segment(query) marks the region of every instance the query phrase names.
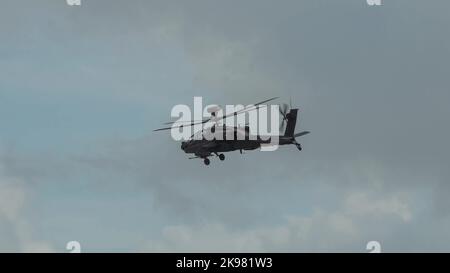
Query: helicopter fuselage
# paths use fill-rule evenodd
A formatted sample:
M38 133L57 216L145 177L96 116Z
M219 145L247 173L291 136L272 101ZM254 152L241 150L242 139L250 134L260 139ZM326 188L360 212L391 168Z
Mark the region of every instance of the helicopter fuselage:
M200 158L205 158L213 154L225 152L249 150L254 150L259 148L264 144L268 145L272 144L277 145L281 145L292 144L295 139L291 137L277 136L277 142L273 144L274 138L269 136L263 136L251 135L248 127L243 128L243 129L235 127L230 127L222 126L220 132L215 132L222 137L218 138L213 138L203 131L198 134L192 136L190 140L182 142L181 149L186 153L191 153Z

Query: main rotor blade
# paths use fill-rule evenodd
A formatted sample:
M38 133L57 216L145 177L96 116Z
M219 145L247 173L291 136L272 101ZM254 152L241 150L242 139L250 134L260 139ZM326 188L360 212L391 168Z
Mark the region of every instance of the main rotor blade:
M274 97L269 99L268 99L261 102L259 102L252 105L256 106L267 102L272 101L279 98L280 97Z
M265 107L265 105L260 105L267 102L272 101L279 98L280 97L274 97L269 99L268 99L249 106L250 107L244 107L246 108L234 112L218 118L217 117L216 121L225 119L232 116L236 116L245 112L252 111L256 110L262 107Z
M182 121L166 122L162 124L167 125L169 125L178 123L182 124L180 123L187 123L198 122L202 122L206 120L206 119L202 120L192 120L186 121Z
M237 115L245 112L250 111L256 110L263 106L261 104L280 98L278 97L274 97L257 103L245 108L229 114L228 115L216 118L212 118L206 119L202 121L193 122L176 126L161 128L152 131L157 131L168 130L176 128L180 128L184 127L197 125L206 123L212 120L216 122L220 120L223 120L229 117ZM175 124L176 122L172 123L164 123L167 125L171 124Z
M211 119L207 119L209 120L206 120L198 122L192 122L188 124L181 125L168 127L156 129L152 131L158 131L174 129L179 128L192 126L206 123Z

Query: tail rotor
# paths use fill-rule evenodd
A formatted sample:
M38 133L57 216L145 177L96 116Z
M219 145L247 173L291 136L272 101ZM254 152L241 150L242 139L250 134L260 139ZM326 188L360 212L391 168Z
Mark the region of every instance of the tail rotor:
M287 116L288 110L288 105L285 103L281 105L280 104L279 109L280 113L282 117L282 120L280 124L280 131L284 128L288 120Z

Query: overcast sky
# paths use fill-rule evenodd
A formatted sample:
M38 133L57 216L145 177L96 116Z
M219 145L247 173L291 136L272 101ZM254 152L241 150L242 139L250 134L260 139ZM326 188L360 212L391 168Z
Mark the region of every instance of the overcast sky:
M312 251L365 252L367 241L380 241L383 251L450 251L450 144L450 76L450 2L446 0L384 0L382 7L369 7L364 0L275 0L217 1L82 0L82 7L68 7L64 0L0 0L0 251L49 251L64 252L67 241L79 240L83 251L283 251ZM274 152L227 153L225 162L214 159L207 168L200 160L189 160L167 132L151 132L170 119L170 111L175 104L193 105L193 96L203 96L205 103L230 104L249 104L279 95L279 103L290 101L301 110L297 131L308 130L313 133L302 138L303 152L287 145Z

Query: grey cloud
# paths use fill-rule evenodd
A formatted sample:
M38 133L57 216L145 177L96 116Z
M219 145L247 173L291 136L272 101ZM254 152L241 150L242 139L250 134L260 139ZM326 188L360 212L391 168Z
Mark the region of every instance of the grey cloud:
M28 204L29 190L20 178L12 177L5 175L3 163L2 165L0 161L0 243L0 252L8 252L12 251L21 252L49 252L54 251L48 242L46 242L33 238L33 230L31 225L24 212L25 208Z
M157 240L158 234L149 234L150 250L192 250L193 239L205 251L222 246L225 250L359 251L367 240L382 238L387 250L434 250L446 250L448 219L449 174L447 170L450 132L447 125L449 113L448 71L450 42L447 32L449 1L391 1L378 10L367 7L363 1L250 1L130 1L85 1L83 8L77 11L45 2L30 5L21 12L41 15L36 22L0 16L3 23L17 22L14 33L0 23L1 31L14 37L9 43L23 46L22 53L42 49L38 44L50 39L55 42L44 54L60 65L57 56L78 56L83 66L74 65L80 78L74 79L67 75L58 80L51 77L55 71L44 69L30 82L44 87L51 78L51 91L92 94L102 97L115 97L117 101L145 101L153 110L155 125L165 121L162 112L177 103L190 103L193 95L203 95L210 103L248 103L275 95L287 100L292 96L294 104L302 109L300 127L313 132L302 140L305 150L301 153L288 148L272 153L229 154L225 162L214 162L208 169L196 160L188 160L167 134L156 134L133 140L135 136L122 140L104 139L105 145L95 144L70 157L45 163L16 162L15 173L36 169L48 175L77 177L81 172L103 186L125 183L148 192L156 210L163 210L169 219L162 230L163 240ZM146 53L160 50L166 46L181 48L192 70L192 83L183 90L173 90L152 85L150 71L152 60ZM86 83L99 84L100 90L92 91ZM201 238L200 234L209 234L210 244ZM107 67L113 67L116 77L112 78ZM292 246L286 238L290 236L296 237ZM11 71L22 70L20 61ZM9 8L17 11L18 7L11 3Z

